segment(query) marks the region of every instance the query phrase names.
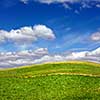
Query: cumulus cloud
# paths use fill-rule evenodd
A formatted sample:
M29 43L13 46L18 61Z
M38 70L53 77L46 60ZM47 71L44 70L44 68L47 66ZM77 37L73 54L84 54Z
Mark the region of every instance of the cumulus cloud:
M9 32L4 30L0 30L0 40L1 44L2 42L11 41L15 43L22 44L31 43L39 39L39 38L46 39L51 40L49 39L54 39L55 37L55 36L52 29L51 29L44 25L36 25L32 27L30 26L21 27L20 29L16 29L16 30L13 29L10 31Z
M91 35L91 40L96 41L100 41L100 32L96 32Z
M59 55L61 54L57 55L46 55L42 57L39 59L34 60L34 63L38 63L49 62L53 62L62 61L75 60L83 60L96 62L100 63L100 48L95 49L97 50L89 51L77 52L73 52L69 54Z
M100 47L98 48L97 49L90 52L87 54L90 56L100 57Z
M4 68L7 67L14 67L18 66L25 65L33 64L33 61L36 59L38 59L44 56L44 55L48 55L48 51L47 48L39 48L33 51L31 50L22 51L18 52L0 52L0 67Z
M91 51L74 52L72 52L68 54L64 53L65 54L54 54L52 55L49 53L47 48L39 48L33 51L31 50L22 51L18 52L4 52L6 53L2 52L0 54L0 68L15 67L24 65L39 64L39 63L52 62L66 61L73 60L83 60L90 61L99 62L100 64L100 47L96 49Z

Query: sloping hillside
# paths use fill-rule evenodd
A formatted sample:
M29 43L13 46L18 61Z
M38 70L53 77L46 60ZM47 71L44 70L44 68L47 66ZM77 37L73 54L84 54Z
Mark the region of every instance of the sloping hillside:
M88 62L84 62L70 61L71 62L52 63L43 64L39 65L26 66L18 68L8 69L4 70L0 70L0 100L100 100L100 64L92 63Z

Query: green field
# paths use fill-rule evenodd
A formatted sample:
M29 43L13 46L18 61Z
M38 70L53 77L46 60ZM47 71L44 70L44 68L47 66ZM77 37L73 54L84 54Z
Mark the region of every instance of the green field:
M50 63L38 65L27 66L18 68L8 69L1 69L0 72L0 100L100 100L100 64L92 63L88 62L84 62L70 61L71 62L54 63Z

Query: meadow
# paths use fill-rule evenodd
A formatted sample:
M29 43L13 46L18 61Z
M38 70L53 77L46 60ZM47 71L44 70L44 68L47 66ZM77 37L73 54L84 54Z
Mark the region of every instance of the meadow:
M0 72L0 100L100 100L100 64L88 62L72 61L68 61L70 62L51 63L42 64L36 65L27 66L15 68L5 69L1 69Z

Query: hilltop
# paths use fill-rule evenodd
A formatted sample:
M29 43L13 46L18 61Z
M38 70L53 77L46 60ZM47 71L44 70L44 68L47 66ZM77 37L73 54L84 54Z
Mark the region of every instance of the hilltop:
M88 62L74 61L70 61L68 62L50 63L35 65L19 67L19 68L4 69L0 70L0 99L3 100L99 100L100 96L100 64Z

